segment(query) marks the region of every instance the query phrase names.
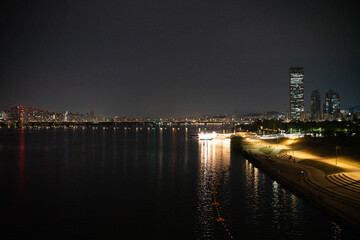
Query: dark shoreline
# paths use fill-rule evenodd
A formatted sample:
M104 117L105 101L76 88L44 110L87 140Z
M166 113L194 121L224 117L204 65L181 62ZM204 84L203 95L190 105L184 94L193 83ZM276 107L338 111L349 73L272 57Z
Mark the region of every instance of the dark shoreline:
M340 203L327 194L305 183L301 177L297 174L299 170L286 164L279 163L272 160L265 160L255 156L251 153L249 153L244 150L235 149L235 151L239 151L244 158L249 160L253 164L289 190L309 203L320 209L333 218L337 220L342 224L360 233L360 208L351 210L351 206L343 206L346 204Z

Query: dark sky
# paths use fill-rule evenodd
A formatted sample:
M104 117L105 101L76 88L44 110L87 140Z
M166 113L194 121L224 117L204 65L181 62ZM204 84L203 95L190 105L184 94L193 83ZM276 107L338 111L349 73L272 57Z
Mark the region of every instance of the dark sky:
M340 93L343 108L360 104L360 81L358 72L360 68L360 15L355 1L299 1L295 0L273 1L234 1L218 0L188 1L182 0L150 1L76 1L52 0L34 1L10 1L6 4L2 2L1 17L0 108L6 108L11 105L20 104L58 111L68 110L86 112L93 108L96 114L107 116L175 116L214 113L246 112L275 110L287 111L289 107L288 74L290 66L304 66L306 107L308 112L311 91L318 88L323 99L326 91L331 88Z

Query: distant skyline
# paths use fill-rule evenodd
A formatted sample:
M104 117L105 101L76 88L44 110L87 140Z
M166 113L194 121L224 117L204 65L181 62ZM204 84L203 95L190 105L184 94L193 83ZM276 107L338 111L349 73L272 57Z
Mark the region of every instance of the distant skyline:
M193 1L82 1L6 1L1 10L1 26L3 31L0 59L0 109L12 105L24 105L57 111L88 112L93 108L98 116L186 116L217 113L248 112L289 111L289 67L304 67L305 111L310 111L310 95L313 90L319 89L323 105L326 90L332 89L340 94L341 109L360 104L360 83L357 71L360 64L360 19L355 1Z

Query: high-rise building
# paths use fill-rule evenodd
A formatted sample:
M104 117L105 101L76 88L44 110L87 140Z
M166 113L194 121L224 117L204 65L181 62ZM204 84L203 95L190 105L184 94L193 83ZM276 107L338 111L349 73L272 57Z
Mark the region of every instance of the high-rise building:
M11 109L11 114L13 121L18 122L24 122L26 117L25 108L22 106L13 106Z
M90 112L89 116L89 120L90 122L94 122L95 120L95 114L93 109L91 109Z
M311 94L311 119L314 120L319 119L321 113L320 104L321 100L320 99L320 94L319 90L315 89Z
M64 114L64 122L68 122L69 120L69 113L67 110Z
M323 108L323 112L326 114L334 115L340 111L340 95L336 92L331 89L330 89L326 92L325 99L325 100Z
M300 120L301 118L301 113L304 112L304 68L302 67L291 67L289 70L289 82L290 104L290 119L293 120Z

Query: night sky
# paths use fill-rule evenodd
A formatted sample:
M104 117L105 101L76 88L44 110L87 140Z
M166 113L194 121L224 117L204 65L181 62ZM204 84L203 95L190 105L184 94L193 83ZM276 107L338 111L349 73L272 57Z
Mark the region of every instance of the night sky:
M319 88L323 104L325 92L330 88L340 93L343 108L360 105L360 81L358 72L360 67L360 15L355 1L253 1L234 1L218 0L188 1L182 0L150 1L77 1L34 0L2 2L1 12L0 97L0 110L18 104L56 111L88 112L93 108L98 116L189 116L201 114L244 112L289 111L289 66L303 66L305 73L305 110L310 111L310 95L312 90Z

